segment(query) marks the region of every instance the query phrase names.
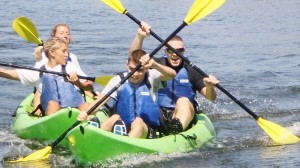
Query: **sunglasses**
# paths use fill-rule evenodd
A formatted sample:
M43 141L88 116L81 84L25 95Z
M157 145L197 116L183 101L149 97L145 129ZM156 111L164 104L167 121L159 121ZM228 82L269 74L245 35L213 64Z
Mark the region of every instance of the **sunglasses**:
M182 53L186 50L183 48L179 48L174 50L178 51L176 52ZM174 53L171 49L167 48L166 47L166 51L171 54Z

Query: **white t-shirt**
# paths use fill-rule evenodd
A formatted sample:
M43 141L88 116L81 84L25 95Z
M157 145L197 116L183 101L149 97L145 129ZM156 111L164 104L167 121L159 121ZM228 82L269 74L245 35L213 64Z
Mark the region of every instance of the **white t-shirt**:
M149 73L148 80L151 86L151 90L150 91L152 95L153 100L156 101L157 97L157 93L159 88L161 88L161 83L160 81L161 73L155 69L149 69L148 71ZM106 94L118 84L121 80L120 76L118 75L116 76L114 76L108 83L102 91L101 93L104 94ZM113 98L116 100L117 100L117 92L124 86L122 85L114 92L109 96ZM128 81L129 80L125 81L128 82Z
M36 87L39 92L43 91L42 90L42 85L41 80L39 76L40 72L36 71L21 69L16 69L17 72L19 76L20 80L23 85L32 85ZM66 67L66 71L68 74L74 72L78 75L85 76L86 76L85 73L82 72L80 68L79 70L72 62L68 62ZM52 68L48 67L47 64L45 66L46 70L58 72L62 72L62 66L60 65L55 66L57 67ZM87 81L85 80L79 80L82 82Z
M34 82L32 84L32 81L36 81L38 80L40 72L23 69L16 69L17 72L19 77L22 84L26 86L30 85L34 85ZM80 66L78 61L77 56L71 53L69 53L69 57L70 59L67 64L69 64L71 60L71 63L74 64L70 66L74 66L75 65L77 69L76 72L78 72L77 75L87 76L82 70ZM42 66L47 64L48 63L48 59L45 54L45 52L42 52L41 56L41 60L36 62L34 66L34 68L38 69L42 67ZM61 72L61 70L60 70L57 72Z

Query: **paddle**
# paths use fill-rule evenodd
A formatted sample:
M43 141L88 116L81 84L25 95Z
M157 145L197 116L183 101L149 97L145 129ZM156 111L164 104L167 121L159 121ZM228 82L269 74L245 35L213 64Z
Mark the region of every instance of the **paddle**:
M259 125L266 133L268 135L276 142L282 144L290 144L299 142L300 138L296 136L281 126L279 125L266 120L258 116L252 111L242 103L219 84L215 85L219 89L229 97L247 112L257 121ZM141 22L138 20L133 16L124 8L119 0L102 0L102 2L103 2L120 13L126 15L140 26L141 26ZM198 72L203 75L203 76L208 77L208 75L195 65L191 62L179 52L168 44L166 42L166 46L169 48L185 61L187 63L191 66ZM208 14L213 11L216 4L215 6L211 6L211 8L205 8L205 12L201 12L203 13L196 16L198 17L202 17ZM150 29L150 34L158 40L158 41L163 42L163 40L151 30ZM220 5L224 2L220 1L215 1L211 3L215 3ZM195 12L195 10L191 10L190 12ZM205 4L205 0L201 2ZM189 20L188 18L187 23L190 23ZM194 2L196 3L200 3L200 2Z
M75 127L80 124L81 121L77 121L67 130L56 140L49 146L46 147L38 151L37 151L30 155L24 158L19 159L12 162L27 161L41 159L48 158L48 157L52 150L69 132L71 130ZM124 83L142 66L140 62L130 73L115 86L102 98L92 107L88 110L87 114L89 115L90 114L101 104L115 91ZM155 49L149 54L150 58L152 58L166 43L182 29L187 25L185 22L177 28L172 34L168 36L168 38L164 41ZM206 8L210 8L212 7L208 4L209 5L200 5L194 6L194 4L190 10L198 10L196 11ZM202 13L200 12L196 13L192 12L194 13L189 12L187 18L192 18L190 23L197 21L192 19L196 19L199 17L193 16L190 15L198 15Z
M38 31L37 30L33 23L27 18L24 16L23 16L16 18L13 22L12 27L13 25L13 28L17 34L27 41L33 43L40 45L42 45L43 42L42 41L39 37Z
M63 76L65 77L69 75L61 72L57 72L48 70L44 70L31 67L18 65L14 65L10 63L2 62L0 62L0 66L4 66L13 68L24 69L35 71L46 73L54 74L56 75ZM101 86L105 86L108 82L113 76L104 76L90 77L78 75L78 78L83 79L90 80L101 85Z

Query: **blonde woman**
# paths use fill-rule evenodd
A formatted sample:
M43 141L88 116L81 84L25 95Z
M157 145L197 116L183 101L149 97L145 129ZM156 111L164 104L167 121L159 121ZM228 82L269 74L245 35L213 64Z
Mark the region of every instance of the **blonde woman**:
M28 76L24 75L23 82L25 84L32 84L37 88L37 92L41 93L41 104L42 108L46 113L47 116L65 107L75 107L81 110L86 108L88 104L84 100L79 89L80 88L85 90L93 88L91 82L79 79L77 75L83 75L79 68L72 63L73 62L68 62L68 46L67 42L63 39L55 37L52 37L46 41L43 46L39 46L35 51L35 57L40 57L43 51L48 59L48 63L43 66L42 68L47 70L66 73L69 75L65 78L60 76L49 74L29 71Z

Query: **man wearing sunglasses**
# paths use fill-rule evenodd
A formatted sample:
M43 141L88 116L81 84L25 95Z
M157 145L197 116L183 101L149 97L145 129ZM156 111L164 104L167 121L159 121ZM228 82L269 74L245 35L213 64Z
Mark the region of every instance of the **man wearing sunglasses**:
M219 82L215 76L211 75L207 77L203 76L182 60L180 56L179 56L170 49L166 47L164 47L165 56L154 59L158 62L171 68L175 70L177 74L175 78L171 80L161 83L161 88L159 89L157 102L161 108L162 117L161 120L163 127L162 131L166 134L176 134L185 130L191 127L195 122L195 115L197 111L198 104L195 100L196 92L197 91L203 95L207 99L213 101L216 97L216 92L213 86ZM133 51L137 49L141 49L143 44L144 38L150 35L151 26L145 22L141 22L141 27L138 28L138 32L133 41L130 47L129 54ZM184 56L185 48L184 43L181 37L176 35L168 41L168 44L178 51L180 53Z

